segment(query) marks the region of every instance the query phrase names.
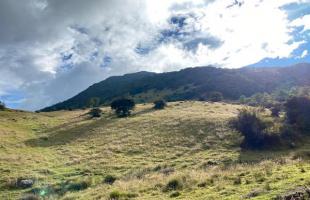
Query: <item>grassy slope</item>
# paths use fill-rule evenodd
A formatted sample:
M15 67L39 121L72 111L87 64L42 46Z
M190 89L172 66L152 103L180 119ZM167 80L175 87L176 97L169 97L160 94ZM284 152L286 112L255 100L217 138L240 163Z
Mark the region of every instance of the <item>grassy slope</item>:
M77 199L108 199L110 193L118 190L123 198L144 199L169 199L173 191L164 191L168 182L173 179L177 179L182 184L177 199L239 199L252 192L258 195L252 199L269 199L299 185L309 185L310 173L310 164L306 158L310 151L310 146L305 145L295 150L255 152L241 152L239 148L240 135L230 130L227 126L228 119L236 115L237 110L241 106L216 103L212 104L199 102L178 102L169 104L167 109L159 111L152 110L150 105L138 105L132 117L120 119L115 117L108 108L103 108L104 116L98 120L93 120L84 115L87 111L56 112L50 113L33 113L10 111L0 112L0 199L16 199L29 190L9 189L5 187L9 182L19 177L29 177L37 179L34 188L43 188L47 186L63 183L69 180L76 182L86 180L92 184L88 189L74 192L68 192L61 196L50 196L50 198ZM102 183L103 178L110 173L118 177L117 181L112 185Z

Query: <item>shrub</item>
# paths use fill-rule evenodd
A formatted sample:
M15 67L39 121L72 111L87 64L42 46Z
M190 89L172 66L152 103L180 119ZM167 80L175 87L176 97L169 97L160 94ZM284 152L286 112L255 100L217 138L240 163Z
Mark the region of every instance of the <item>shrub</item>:
M285 103L286 117L288 124L295 126L295 127L301 131L309 131L310 129L310 99L307 97L293 97L290 99Z
M89 180L85 180L72 182L68 183L65 187L67 190L68 191L77 191L84 190L91 186L92 183L90 179Z
M181 181L178 179L174 179L170 180L167 184L164 189L164 191L169 191L182 189L183 185Z
M240 109L238 116L230 122L232 127L233 128L240 132L244 137L241 147L245 148L254 149L259 149L272 146L272 145L277 144L281 141L280 140L279 136L274 134L274 135L267 133L268 124L259 117L259 113L257 110L251 109L242 109L241 111Z
M111 175L107 175L104 179L103 181L104 183L112 185L116 180L117 178L115 176Z
M164 109L166 106L166 102L163 100L158 100L154 102L154 109Z
M134 101L130 99L127 99L123 98L125 99L120 99L116 100L111 103L111 109L115 111L118 117L125 117L130 115L131 109L132 111L135 105Z
M6 106L5 106L4 102L0 101L0 110L5 110Z
M92 118L97 118L101 117L102 113L102 110L99 108L94 108L92 109L91 109L89 113Z
M211 92L209 96L210 101L214 102L218 102L223 100L223 96L222 93L218 92Z

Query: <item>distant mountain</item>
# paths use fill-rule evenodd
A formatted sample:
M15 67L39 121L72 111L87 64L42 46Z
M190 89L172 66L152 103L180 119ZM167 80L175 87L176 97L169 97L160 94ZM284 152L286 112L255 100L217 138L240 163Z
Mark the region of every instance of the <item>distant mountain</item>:
M77 109L89 107L94 97L102 105L108 104L115 99L122 97L129 97L140 103L153 101L162 98L169 101L196 99L207 96L212 92L221 92L226 100L237 100L241 95L250 96L259 92L271 92L277 89L293 87L294 86L301 86L310 85L310 64L304 63L288 67L274 68L257 68L249 67L238 69L223 69L210 66L204 67L188 68L175 72L161 73L141 72L112 77L91 86L87 89L75 96L65 101L43 109L40 111L51 111L67 109Z

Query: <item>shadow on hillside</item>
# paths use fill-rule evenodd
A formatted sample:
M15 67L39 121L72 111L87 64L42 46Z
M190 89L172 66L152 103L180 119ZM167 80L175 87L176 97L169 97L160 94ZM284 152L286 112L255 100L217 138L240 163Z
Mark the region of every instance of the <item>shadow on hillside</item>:
M114 122L118 118L111 117L109 119L105 118L97 120L87 124L82 124L75 126L73 126L75 122L71 122L70 124L66 124L65 123L66 127L60 126L53 128L49 133L47 129L47 136L43 137L32 139L25 141L25 144L32 147L48 147L52 146L63 145L72 142L72 141L86 137L94 133L94 129L101 127L110 123Z
M81 120L77 120L70 122L65 123L56 127L45 130L46 136L41 137L27 140L25 143L27 146L36 147L47 147L67 144L75 140L83 138L95 133L94 129L107 125L111 123L115 123L122 118L117 118L114 114L106 118L99 119L87 124L82 124L76 125L74 124L79 123L85 120L91 120L91 118L81 118ZM132 114L131 117L133 117L149 113L155 111L154 109L146 109Z

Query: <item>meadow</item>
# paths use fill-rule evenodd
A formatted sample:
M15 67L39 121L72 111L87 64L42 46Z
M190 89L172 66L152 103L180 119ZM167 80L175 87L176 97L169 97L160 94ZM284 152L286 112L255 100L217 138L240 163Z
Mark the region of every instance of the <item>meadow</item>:
M152 104L138 104L131 116L126 118L117 118L109 107L102 107L103 113L102 117L98 119L93 119L87 114L89 110L64 111L34 113L14 110L0 111L0 199L77 199L105 199L109 200L134 199L140 200L163 199L217 199L275 199L301 187L310 185L310 147L308 138L304 138L302 143L298 144L296 148L255 151L240 150L241 134L229 128L228 123L231 118L235 117L242 106L224 103L213 103L193 101L172 102L163 110L152 110ZM27 188L18 188L15 183L20 179L29 179L34 180L34 186Z

